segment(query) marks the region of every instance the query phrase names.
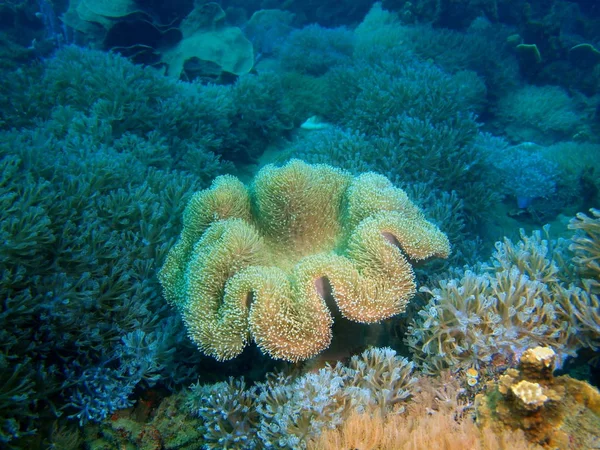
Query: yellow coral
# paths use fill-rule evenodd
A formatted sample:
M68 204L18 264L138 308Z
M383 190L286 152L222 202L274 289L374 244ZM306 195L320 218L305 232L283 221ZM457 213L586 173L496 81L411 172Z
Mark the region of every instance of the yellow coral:
M532 410L538 409L540 407L548 400L548 396L544 395L542 387L537 383L532 383L526 380L523 380L512 386L511 385L511 390L515 398L519 400L521 405L527 409Z
M249 188L233 177L218 177L210 188L193 196L184 212L184 225L179 241L171 250L159 275L166 299L181 311L191 338L203 352L220 360L234 358L252 340L265 352L274 358L296 361L313 356L328 347L332 336L330 307L336 305L343 316L356 322L373 323L402 312L415 291L415 280L410 262L433 257L446 257L450 251L447 237L424 218L420 210L410 202L403 191L393 187L386 178L373 173L354 178L346 172L324 165L309 165L294 159L283 167L267 166L260 171Z
M554 365L556 354L552 348L539 346L534 348L526 350L523 354L520 360L521 364L530 363L535 363L543 367L549 367Z

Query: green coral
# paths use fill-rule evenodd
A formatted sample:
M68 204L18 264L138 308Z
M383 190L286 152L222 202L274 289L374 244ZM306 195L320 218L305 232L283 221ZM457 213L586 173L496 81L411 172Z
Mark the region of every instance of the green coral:
M88 391L80 397L97 367L102 365L106 390L115 389L125 400L138 381L145 386L168 372L174 380L185 380L184 369L173 360L172 345L183 327L166 314L154 268L161 265L179 227L183 206L193 191L204 185L189 173L170 170L175 165L168 144L157 133L131 132L119 129L120 119L128 120L127 127L141 131L141 116L109 119L107 103L120 110L137 99L115 86L122 80L153 79L152 73L131 65L119 57L69 47L60 51L57 57L45 62L38 78L26 70L6 81L16 90L16 77L27 86L6 117L7 127L15 130L0 131L0 237L0 290L4 299L0 312L3 375L0 393L0 440L6 448L27 446L30 434L46 435L40 419L95 416L80 411L96 400L101 404L98 392ZM151 363L132 376L118 378L127 357L134 367L140 354L153 354ZM86 88L101 87L108 97L96 102ZM204 175L212 179L219 164L206 164ZM50 95L60 104L50 104L40 90ZM111 413L113 406L106 404L96 410L106 407L101 414ZM143 342L129 338L138 335L147 337ZM109 81L110 73L125 76ZM26 109L19 108L20 102L32 104ZM88 70L97 62L97 71Z
M349 173L324 165L308 165L297 159L282 167L266 166L259 172L250 189L233 177L218 177L210 189L194 194L184 213L184 227L178 242L171 250L159 275L166 299L181 311L190 336L202 351L220 360L234 358L252 339L265 352L273 357L294 361L309 358L328 347L331 339L332 316L326 302L329 290L342 316L357 322L372 323L402 312L416 289L411 262L434 257L447 257L450 249L446 236L424 218L420 210L410 202L403 191L394 187L385 177L370 172L354 178Z
M558 141L573 138L582 128L583 123L577 102L563 89L557 86L525 86L510 92L499 100L497 113L498 121L512 141L532 141L538 144L552 144Z

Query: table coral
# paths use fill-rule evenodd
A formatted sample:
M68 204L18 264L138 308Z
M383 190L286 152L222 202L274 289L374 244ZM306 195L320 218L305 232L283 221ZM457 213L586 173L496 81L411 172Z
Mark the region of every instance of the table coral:
M438 228L429 222L401 189L395 188L386 177L368 172L357 177L327 165L309 165L297 159L281 167L267 166L260 170L250 187L244 186L237 178L229 176L218 177L210 188L193 195L184 213L184 225L179 241L170 251L159 275L166 299L180 310L190 337L203 352L220 360L232 359L252 340L272 358L294 361L310 358L328 347L332 337L331 327L333 322L331 307L335 304L343 317L360 323L373 323L402 312L416 289L412 263L434 257L447 257L450 250L448 239Z

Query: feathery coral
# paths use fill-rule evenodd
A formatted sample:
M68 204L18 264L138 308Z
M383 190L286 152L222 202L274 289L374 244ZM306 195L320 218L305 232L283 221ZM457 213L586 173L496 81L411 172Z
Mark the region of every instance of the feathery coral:
M582 277L589 281L585 283L589 290L594 293L600 293L600 210L596 209L591 209L592 218L583 213L579 213L570 221L569 228L578 231L573 238L569 249L575 252L574 262L580 267L582 273Z
M563 355L568 354L573 355L582 343L588 345L579 334L580 326L575 319L574 305L581 304L584 312L587 304L585 293L580 289L562 282L565 273L571 268L563 256L568 242L544 240L541 232L534 232L530 237L521 232L521 241L514 243L508 239L496 244L496 251L485 269L477 268L460 273L460 277L441 281L439 287L431 289L423 287L422 291L431 295L430 302L414 317L405 340L413 352L415 362L421 363L427 372L436 373L447 367L467 369L471 367L481 367L491 362L496 354L502 354L511 358L517 356L526 348L538 345L550 346Z
M600 347L600 210L591 209L592 218L580 212L569 224L569 228L577 231L572 239L572 243L568 248L575 253L573 260L579 270L579 274L582 279L583 290L577 295L572 295L566 306L567 312L577 319L580 331L579 335L584 345L594 348Z
M424 218L421 212L400 189L394 188L387 178L369 172L353 179L349 173L324 165L308 165L297 159L280 168L266 166L259 172L249 189L234 177L218 177L210 189L195 194L184 212L184 227L178 242L171 250L159 275L166 299L181 311L191 338L203 352L220 360L234 358L251 339L265 352L275 358L297 361L311 357L329 346L333 319L326 300L331 296L344 317L358 322L372 323L402 312L415 291L415 282L411 262L434 257L446 257L450 250L447 237Z

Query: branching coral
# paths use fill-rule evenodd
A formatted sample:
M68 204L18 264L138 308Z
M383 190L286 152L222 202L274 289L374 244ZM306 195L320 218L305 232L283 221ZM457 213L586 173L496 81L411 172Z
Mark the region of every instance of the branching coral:
M258 409L260 420L258 435L267 448L305 448L307 442L326 430L341 425L355 409L367 414L376 413L385 414L396 410L408 400L414 390L416 379L412 376L414 366L407 359L397 356L395 351L389 348L372 348L359 355L354 355L347 367L339 363L334 367L326 367L315 373L309 373L292 381L284 376L259 384Z
M299 72L319 76L324 74L331 68L348 62L353 52L353 33L345 28L324 28L318 25L309 25L302 29L291 32L281 47L281 65L284 70Z
M297 159L282 167L267 166L260 171L249 189L233 177L218 177L210 189L197 193L190 201L184 214L184 227L178 242L172 249L159 275L166 299L181 311L190 336L202 351L220 360L230 359L238 355L250 340L254 340L262 350L273 357L294 361L308 358L328 347L331 339L332 315L326 303L329 291L343 316L356 322L372 323L402 312L416 289L411 261L420 261L432 257L446 257L450 251L447 237L424 218L420 210L410 202L403 191L393 187L385 177L370 172L354 178L347 173L326 165L308 165Z
M413 373L413 365L389 348L372 348L357 356L346 366L340 363L295 377L281 374L269 374L266 381L249 386L241 379L232 379L211 385L194 384L190 389L165 399L149 423L143 424L138 422L140 414L125 412L120 413L121 418L103 421L96 444L126 447L134 442L140 445L140 437L145 429L153 428L154 436L166 448L221 449L225 448L256 449L274 448L287 449L303 449L326 430L342 425L354 411L358 410L368 416L372 414L388 414L395 417L401 405L408 404L410 398L417 390ZM389 403L386 398L398 399ZM447 383L445 389L454 390Z
M383 415L394 410L411 395L411 390L418 379L411 376L415 365L407 359L397 356L395 351L390 348L371 348L360 355L356 355L351 358L346 373L350 379L347 390L349 392L356 392L354 406L363 411L377 407ZM357 400L361 398L358 393L362 392L362 402Z
M91 105L57 106L51 112L37 104L38 120L30 130L24 122L18 131L1 132L0 147L0 223L0 290L3 300L0 309L0 365L6 375L0 379L6 385L0 391L0 445L4 448L24 448L29 434L46 434L39 421L57 417L96 421L133 402L129 396L161 379L169 387L191 380L187 368L173 359L178 335L185 343L183 325L164 307L155 273L175 239L185 201L202 185L186 173L159 170L158 157L151 162L134 150L143 146L147 155L154 155L169 147L150 136L147 140L129 133L120 137L112 135L110 124L90 114ZM110 67L111 56L104 61Z
M487 157L490 165L495 168L498 173L501 193L513 195L518 199L532 199L538 197L548 197L555 193L560 171L557 165L543 156L538 150L539 146L529 143L523 144L506 148L499 151L490 152Z
M420 377L416 383L410 387L411 395L410 399L402 403L402 409L389 411L370 409L363 411L359 409L352 410L346 415L342 424L334 429L323 429L318 435L309 437L308 449L320 450L357 449L400 450L409 450L442 448L446 450L458 450L465 448L481 450L512 449L531 449L542 450L537 446L528 444L522 431L504 430L497 432L488 426L478 427L473 420L472 407L459 380L447 371L436 377Z
M557 141L569 138L576 134L581 123L581 119L578 114L578 106L574 99L570 97L566 91L556 86L526 86L508 93L499 101L497 115L498 119L509 138L516 141L531 141L541 144L551 144Z
M346 380L343 367L339 366L333 369L329 367L321 369L315 373L309 373L293 381L284 378L260 385L259 405L260 421L258 432L261 440L269 447L282 448L304 448L306 439L310 436L318 435L323 429L334 427L342 423L344 417L351 408L353 397L346 394Z
M231 378L226 382L222 382L211 385L204 385L196 384L191 387L187 407L204 420L202 425L204 448L239 448L250 449L257 448L256 426L258 421L258 415L256 409L256 387L247 388L243 379L236 380Z
M566 306L567 312L577 319L580 330L580 337L584 345L596 348L600 347L600 210L590 209L592 217L580 213L570 221L569 228L577 231L572 239L572 243L569 248L574 252L573 262L577 265L582 280L583 290L579 295L573 295L569 300Z
M565 286L560 279L571 268L562 256L566 251L567 241L547 241L539 231L529 236L522 233L521 241L515 244L507 239L496 244L496 251L487 272L480 269L468 270L459 278L442 281L437 289L422 289L433 297L413 320L407 338L407 343L427 371L436 372L448 366L465 369L490 363L496 354L501 354L510 358L518 355L528 347L541 344L551 346L559 352L565 354L573 354L580 345L578 334L579 325L570 311L573 298L583 298L583 290L573 286Z
M463 232L475 231L475 223L489 220L493 206L499 199L492 181L493 170L484 160L474 144L478 131L475 113L480 111L487 96L484 81L474 72L465 68L492 68L486 60L492 53L496 58L500 45L483 45L493 41L480 36L476 39L460 39L443 58L451 70L443 71L437 57L446 46L450 34L422 27L406 27L395 14L383 10L381 3L376 3L360 25L354 29L354 52L346 64L331 66L321 79L329 88L322 97L328 104L315 114L323 115L333 127L328 130L311 133L309 145L302 141L291 149L295 156L308 162L333 164L355 172L369 170L383 174L395 183L415 183L427 181L431 188L456 197L470 217ZM457 233L461 230L450 230L437 223L444 232ZM461 60L463 50L468 50L468 61ZM466 239L458 239L458 249ZM419 51L423 46L429 50Z
M293 112L284 95L280 77L273 73L243 76L234 86L180 82L163 76L153 69L137 66L120 55L67 46L57 51L54 57L45 61L39 72L26 72L8 79L10 90L24 92L21 99L14 98L2 117L7 123L2 127L23 126L34 126L36 120L55 118L56 135L73 134L89 134L94 127L102 129L102 142L106 144L114 142L124 136L135 136L128 141L134 152L143 146L159 167L201 171L194 163L217 165L218 156L238 161L253 157L291 127ZM0 104L6 103L0 94Z
M586 283L590 291L596 293L600 293L600 210L596 209L591 209L590 211L592 218L582 213L577 214L576 218L572 219L569 225L570 230L578 230L572 241L570 248L576 255L573 259L576 264L580 267L582 278L588 280Z

